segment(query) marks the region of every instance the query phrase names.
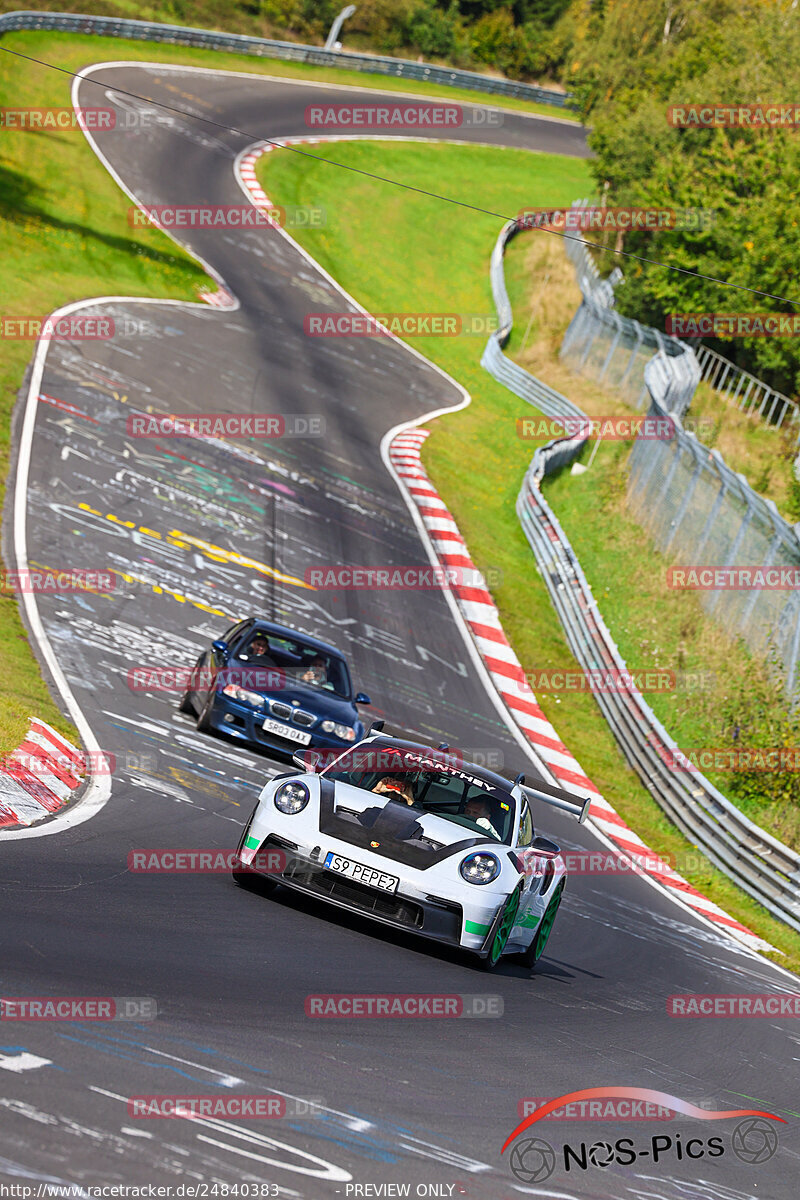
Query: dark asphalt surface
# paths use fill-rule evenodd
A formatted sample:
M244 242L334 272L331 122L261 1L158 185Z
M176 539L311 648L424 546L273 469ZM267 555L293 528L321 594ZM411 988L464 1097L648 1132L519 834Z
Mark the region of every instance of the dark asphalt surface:
M273 761L196 733L170 694L131 690L127 672L154 657L183 667L233 620L254 609L339 644L351 657L355 680L395 729L502 757L508 771L531 765L490 701L440 593L312 592L291 582L272 583L264 566L301 580L308 565L427 563L406 506L378 455L381 438L395 424L460 400L453 385L391 341L333 342L303 337L304 313L343 306L331 287L276 231L193 231L187 242L220 272L242 305L236 312L132 302L105 306L130 333L109 342L54 344L49 352L34 439L27 523L30 564L111 568L124 574L109 596L41 596L38 601L48 639L102 747L117 759L110 801L93 819L70 830L2 845L0 979L4 996L136 996L156 999L158 1019L139 1023L7 1023L0 1047L0 1180L7 1184L49 1180L84 1185L272 1183L285 1196L380 1195L354 1188L409 1183L411 1195L637 1197L787 1200L797 1192L797 1033L786 1019L674 1021L665 1012L668 994L793 990L792 980L735 946L636 878L572 878L545 959L534 977L510 962L490 977L469 959L292 896L263 897L238 891L226 875L144 875L127 872L127 853L139 847L231 848ZM557 1169L547 1182L518 1183L499 1147L517 1123L517 1101L606 1084L652 1088L713 1109L760 1107L787 1117L774 1158L755 1166L738 1160L730 1143L735 1122L550 1122L533 1130L556 1147ZM249 140L173 116L138 133L105 133L98 144L128 187L145 203L241 203L232 160ZM99 75L105 86L147 94L264 138L302 134L305 105L349 92L129 66ZM327 436L261 444L130 438L125 417L148 407L154 410L324 415ZM503 1017L465 1021L313 1020L305 1017L304 998L324 992L497 994L504 1000ZM320 1104L316 1116L295 1112L278 1121L144 1121L129 1117L125 1100L143 1094L277 1093ZM635 1165L563 1169L561 1146L631 1137L639 1151L678 1129L685 1139L721 1135L726 1152L715 1158L640 1155ZM504 144L585 154L580 129L506 114L490 139ZM555 813L542 812L537 825L567 848L598 848L591 833ZM18 1073L8 1063L23 1051L48 1062ZM80 102L97 104L97 88L82 84Z

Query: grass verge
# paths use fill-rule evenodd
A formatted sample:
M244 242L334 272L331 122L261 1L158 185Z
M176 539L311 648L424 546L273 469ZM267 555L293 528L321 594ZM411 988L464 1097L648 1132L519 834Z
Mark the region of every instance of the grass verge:
M499 228L498 221L474 213L456 225L436 201L353 175L344 180L314 163L277 151L259 164L261 182L277 204L303 203L312 195L329 213L325 230L297 232L298 241L369 310L376 311L492 312L487 262ZM469 389L474 401L466 410L435 421L424 451L425 464L456 519L479 568L496 571L500 581L493 592L506 631L525 669L575 665L515 514L516 497L535 444L517 437L516 418L532 416L531 408L492 380L479 366L482 338L416 338L415 345ZM393 143L340 143L318 149L363 170L392 174L402 170L405 181L422 188L437 188L445 178L449 194L510 212L518 202L554 207L587 190L588 165L574 160L511 150ZM543 709L604 795L655 850L682 858L690 848L627 767L597 706L589 695L539 696ZM800 939L709 865L687 871L692 883L784 953L777 961L800 969ZM556 303L553 325L532 323L528 344L543 376L584 404L572 388L573 377L557 365L553 377L545 369L559 340ZM525 261L526 244L518 238L509 273L512 298L530 297L532 264ZM574 311L577 290L566 276L557 281L563 312ZM613 411L601 389L594 389L594 413ZM563 254L555 239L538 239L539 252ZM547 305L538 300L540 314L549 315L555 297L548 288ZM518 317L517 345L523 339L528 312Z

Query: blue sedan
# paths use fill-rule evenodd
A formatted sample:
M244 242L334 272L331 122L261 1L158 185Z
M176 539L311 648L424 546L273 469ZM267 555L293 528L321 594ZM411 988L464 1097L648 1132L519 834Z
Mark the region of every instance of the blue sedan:
M199 732L220 734L244 742L251 747L284 756L306 747L339 752L363 738L365 730L356 706L371 703L368 696L360 692L354 695L347 661L334 647L285 627L252 617L232 627L198 658L188 689L179 706L182 712L196 717Z

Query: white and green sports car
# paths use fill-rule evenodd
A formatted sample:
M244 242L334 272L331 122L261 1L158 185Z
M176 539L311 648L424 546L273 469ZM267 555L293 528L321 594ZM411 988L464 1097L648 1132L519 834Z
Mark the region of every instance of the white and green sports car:
M584 820L590 804L547 784L526 785L522 774L513 783L486 769L461 761L457 753L372 734L325 765L317 751L295 755L296 772L275 777L266 785L240 839L233 876L238 884L286 885L389 925L474 952L492 970L504 955L517 955L531 968L541 957L556 917L567 874L558 844L535 834L530 801L545 802Z

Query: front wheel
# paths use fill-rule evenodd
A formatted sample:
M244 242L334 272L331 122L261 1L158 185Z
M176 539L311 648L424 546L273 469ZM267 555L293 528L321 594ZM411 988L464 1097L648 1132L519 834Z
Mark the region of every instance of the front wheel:
M491 972L495 970L499 963L517 917L521 899L522 883L520 883L507 899L506 903L498 912L493 922L487 939L488 945L488 954L481 960L484 970Z
M535 935L526 951L519 955L519 959L526 967L533 968L542 957L555 921L565 884L565 879L561 878L540 922Z
M199 732L208 734L214 732L211 723L211 714L215 698L215 690L212 689L207 696L196 719L196 727Z

